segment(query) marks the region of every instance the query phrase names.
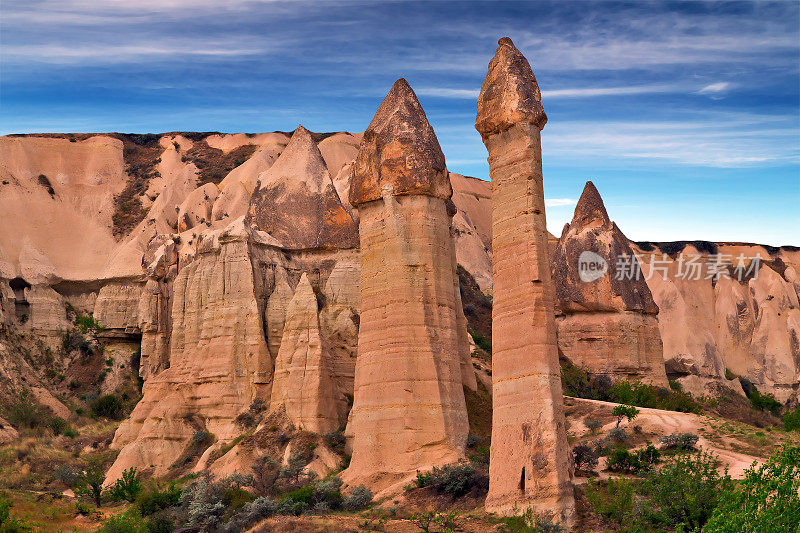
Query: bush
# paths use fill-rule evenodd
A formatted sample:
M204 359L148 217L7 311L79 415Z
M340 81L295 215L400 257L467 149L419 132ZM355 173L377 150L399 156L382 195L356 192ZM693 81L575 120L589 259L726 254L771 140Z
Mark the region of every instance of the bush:
M585 491L587 499L596 513L619 524L627 525L633 522L635 518L634 511L634 501L635 487L632 481L622 478L609 478L605 484L599 484L590 478Z
M490 447L485 445L480 445L475 449L475 453L469 454L469 459L471 463L478 465L488 465L490 461Z
M599 428L603 425L601 421L599 420L593 420L586 423L586 427L589 429L592 434L595 434Z
M164 509L180 505L181 501L181 489L172 482L166 489L162 489L157 486L154 486L148 490L141 490L136 498L136 504L142 515L146 517Z
M134 508L124 513L106 519L103 525L98 531L98 533L150 533L137 509Z
M340 452L344 450L346 442L345 436L342 431L339 430L327 433L323 437L324 440L329 447Z
M483 438L477 435L473 435L471 434L467 436L466 446L469 448L473 448L483 442Z
M324 504L329 509L338 509L342 504L343 496L342 498L341 489L343 483L340 477L336 476L331 476L330 478L318 482L314 485L313 492L313 502L316 508L320 504Z
M247 503L237 515L235 515L227 525L227 531L244 531L251 527L263 519L268 518L276 513L278 506L273 500L265 497L260 497L255 500Z
M115 501L124 500L134 503L142 489L141 482L137 473L137 469L134 467L123 472L121 477L108 489L110 498Z
M91 499L97 507L101 506L102 500L103 484L105 477L103 470L99 464L92 464L82 474L75 487L75 493Z
M567 362L562 362L561 369L562 388L565 395L583 398L607 401L634 406L676 411L699 413L702 407L691 395L682 391L677 383L669 389L637 382L633 383L623 380L613 382L607 375L599 375L593 376L586 371Z
M625 442L628 438L627 432L622 428L615 427L609 432L608 436L609 440L619 443Z
M727 493L720 497L720 503L702 531L710 533L735 533L743 531L774 532L784 532L797 531L800 526L800 498L797 493L800 489L800 447L785 445L764 464L758 468L755 463L745 473L745 477L736 490Z
M580 470L586 471L590 471L597 467L598 463L598 454L588 446L584 445L578 445L573 448L573 456L575 467Z
M75 320L74 324L81 333L85 334L90 331L95 333L102 332L105 328L99 324L99 322L91 315L78 315Z
M660 439L665 448L669 450L688 451L694 450L699 438L697 435L689 433L677 433L665 436Z
M800 407L797 408L783 415L782 420L783 420L784 428L788 431L800 431Z
M777 401L772 393L761 394L754 385L750 394L748 397L752 406L756 409L763 411L768 411L777 416L779 415L782 407L782 405Z
M29 390L25 389L15 398L14 397L4 410L5 418L14 426L18 428L25 428L35 430L45 430L49 429L55 435L63 434L72 437L77 435L67 421L46 411L42 406L35 401Z
M445 493L455 497L461 496L470 491L474 483L475 470L472 466L464 464L454 464L441 467L436 466L430 471L425 473L417 472L416 483L417 487L423 487L430 486L435 487L438 492Z
M632 474L636 473L640 470L642 466L637 456L628 451L626 448L620 446L611 451L607 460L607 469L612 472Z
M661 453L656 447L649 443L648 443L646 447L637 451L636 456L642 468L650 470L649 469L660 461Z
M628 405L618 405L613 408L612 413L613 416L617 417L617 422L616 427L620 427L619 426L623 418L627 418L629 423L638 416L640 411L635 407Z
M714 510L725 494L731 490L733 485L726 469L722 476L718 471L720 464L716 458L706 453L698 453L677 455L650 475L641 488L648 502L642 507L643 519L650 524L673 531L700 531L711 516Z
M363 485L359 485L349 494L345 497L342 503L343 508L349 511L358 511L367 507L372 503L373 497L373 493Z
M91 404L91 410L94 416L101 417L113 420L120 420L125 416L123 402L114 395L107 394L100 397Z

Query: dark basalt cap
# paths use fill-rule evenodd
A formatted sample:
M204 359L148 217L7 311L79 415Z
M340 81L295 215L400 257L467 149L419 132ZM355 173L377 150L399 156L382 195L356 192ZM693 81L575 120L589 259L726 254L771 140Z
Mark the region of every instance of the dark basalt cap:
M504 37L498 41L498 48L488 67L488 72L480 91L477 116L475 127L484 138L503 131L518 123L531 123L542 129L547 122L547 118L541 103L541 94L536 79L528 61L514 45L510 38Z
M415 94L405 79L400 78L395 83L377 111L372 121L363 136L354 166L349 197L350 202L354 207L382 198L384 186L391 186L394 195L425 195L438 197L446 200L451 197L452 192L444 157L436 136Z

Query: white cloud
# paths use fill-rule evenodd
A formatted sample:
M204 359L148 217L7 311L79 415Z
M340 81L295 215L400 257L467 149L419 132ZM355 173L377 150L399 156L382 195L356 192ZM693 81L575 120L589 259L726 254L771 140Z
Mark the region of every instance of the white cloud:
M555 207L572 206L577 204L577 200L569 198L555 198L549 199L545 198L545 207Z
M673 86L659 85L652 85L650 86L639 86L595 88L571 88L551 90L542 90L542 97L550 99L561 98L579 98L590 97L613 96L675 92L677 87Z
M696 90L697 94L717 94L726 91L730 86L730 82L717 82L705 86L697 91Z
M475 89L460 89L440 87L423 87L414 90L418 95L429 96L453 98L476 99L479 94L479 90Z

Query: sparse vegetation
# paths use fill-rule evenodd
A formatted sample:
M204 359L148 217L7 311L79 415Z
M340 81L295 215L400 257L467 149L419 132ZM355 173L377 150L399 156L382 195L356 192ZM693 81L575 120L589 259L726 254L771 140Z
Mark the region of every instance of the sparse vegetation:
M192 163L199 169L198 185L209 183L219 184L229 172L249 159L256 150L256 146L249 144L238 147L228 152L209 146L205 139L195 141L194 146L185 153L185 161Z
M776 532L800 531L800 446L785 445L762 466L752 465L745 473L745 477L734 490L728 491L719 498L720 503L703 529L706 533L737 533L743 531Z
M800 407L796 407L793 411L790 411L783 415L782 419L784 427L787 431L800 431Z
M112 420L121 420L125 414L125 410L123 402L116 396L108 394L100 397L91 404L91 411L94 416L106 418Z
M462 496L466 494L474 487L479 485L481 481L476 474L475 468L467 464L454 464L441 467L436 466L431 470L427 472L417 472L417 476L415 481L416 487L422 488L430 486L435 488L438 492L448 494L454 497Z
M592 375L586 371L566 361L562 361L561 366L562 387L565 395L575 397L606 401L634 406L682 412L700 413L703 406L689 394L683 391L679 387L667 389L637 382L632 383L625 380L613 381L606 375Z

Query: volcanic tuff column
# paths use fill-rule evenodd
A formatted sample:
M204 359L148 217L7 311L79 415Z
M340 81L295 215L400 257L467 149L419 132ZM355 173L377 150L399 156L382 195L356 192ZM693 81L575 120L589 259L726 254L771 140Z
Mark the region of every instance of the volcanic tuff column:
M566 225L553 255L552 269L559 312L557 319L558 343L561 353L574 363L594 373L605 374L618 379L640 380L666 387L667 383L661 339L656 316L659 310L643 276L629 276L622 268L630 270L638 264L627 238L609 217L599 193L592 183L588 181L576 207L572 222ZM593 253L607 263L608 271L591 276L580 270L580 261L585 259L587 251ZM629 267L619 259L626 257L630 263Z
M356 365L354 401L348 433L354 435L352 459L344 478L349 483L364 482L377 491L405 481L415 472L462 459L468 428L462 383L454 261L448 205L452 192L440 145L412 89L404 79L397 80L365 132L355 164L349 202L359 210L360 218L362 312Z
M486 501L487 511L506 513L532 508L536 513L552 513L561 524L570 525L574 516L574 502L571 481L571 459L567 442L557 349L552 286L548 254L542 178L540 132L547 120L541 101L540 91L529 63L508 38L502 38L479 95L476 125L488 150L492 189L493 302L493 410L489 492Z

